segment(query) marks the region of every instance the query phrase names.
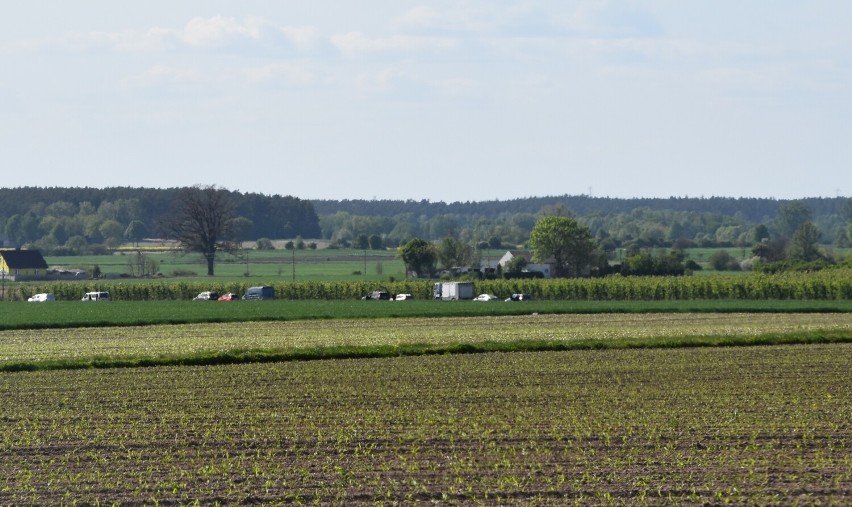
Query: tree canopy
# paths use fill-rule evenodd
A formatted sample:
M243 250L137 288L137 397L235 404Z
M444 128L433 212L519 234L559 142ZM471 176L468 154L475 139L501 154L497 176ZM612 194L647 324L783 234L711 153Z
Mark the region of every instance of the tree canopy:
M556 276L579 276L585 271L589 264L596 246L588 227L581 225L573 218L562 216L545 216L536 223L530 235L530 246L533 250L533 261L541 263L552 257Z
M435 266L437 258L437 254L435 246L428 242L419 238L415 238L404 245L400 250L399 254L406 267L406 272L414 272L418 276L430 276L435 270Z
M170 236L180 242L185 250L202 253L206 261L209 276L213 276L216 252L229 246L233 240L234 205L228 191L211 186L202 187L198 186L184 189L176 196L173 216L164 225Z

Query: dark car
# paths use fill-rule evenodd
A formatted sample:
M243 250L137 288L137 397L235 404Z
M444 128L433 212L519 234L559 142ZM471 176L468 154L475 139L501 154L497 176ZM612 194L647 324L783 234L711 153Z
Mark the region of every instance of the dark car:
M527 301L531 300L531 296L529 294L521 293L516 293L511 295L511 297L506 299L505 301Z
M275 295L274 287L269 286L259 286L248 288L242 299L245 300L269 300L274 299Z

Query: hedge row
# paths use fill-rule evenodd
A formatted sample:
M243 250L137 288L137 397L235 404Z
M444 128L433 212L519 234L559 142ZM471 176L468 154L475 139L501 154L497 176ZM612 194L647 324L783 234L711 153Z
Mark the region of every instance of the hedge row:
M537 279L495 280L475 282L475 293L492 293L504 299L514 293L528 293L535 299L558 300L634 300L639 301L728 299L737 300L784 299L799 300L837 300L852 299L852 269L835 269L811 273L795 273L670 277L621 277L545 280ZM259 283L237 282L152 280L148 281L110 281L30 283L15 287L7 286L7 299L24 299L33 293L52 292L61 300L80 299L86 291L103 290L110 291L115 300L168 300L191 299L200 292L210 290L243 294L248 287ZM374 290L384 289L393 294L410 293L419 299L431 298L433 281L425 280L391 282L271 282L279 299L357 299Z

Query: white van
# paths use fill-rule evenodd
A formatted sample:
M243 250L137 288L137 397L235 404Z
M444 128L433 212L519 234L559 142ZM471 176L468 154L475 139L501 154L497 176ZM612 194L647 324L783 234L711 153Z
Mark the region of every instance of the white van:
M82 299L82 301L110 301L110 296L109 292L105 292L101 291L102 292L87 292Z
M55 301L55 296L51 293L40 293L32 296L27 300L30 302L40 302Z

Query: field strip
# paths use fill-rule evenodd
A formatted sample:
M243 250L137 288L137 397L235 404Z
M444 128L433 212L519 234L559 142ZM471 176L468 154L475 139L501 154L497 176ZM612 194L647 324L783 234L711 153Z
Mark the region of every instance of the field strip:
M651 314L582 314L480 317L369 319L216 323L143 326L0 331L0 366L12 363L107 358L185 356L203 353L219 353L236 350L279 350L336 347L370 347L421 344L447 345L489 342L611 340L637 340L667 337L740 336L756 336L772 334L811 333L818 331L852 332L852 314L786 314L727 313L723 314L656 313Z

